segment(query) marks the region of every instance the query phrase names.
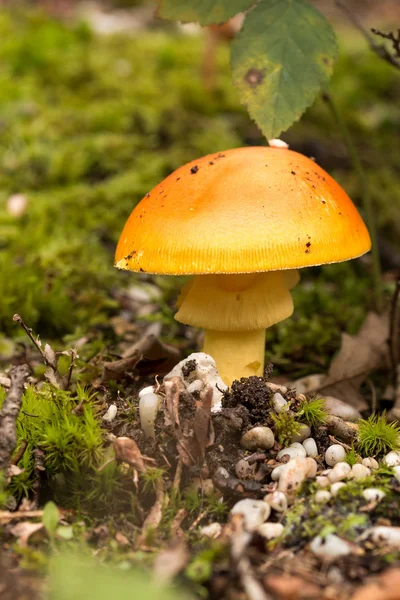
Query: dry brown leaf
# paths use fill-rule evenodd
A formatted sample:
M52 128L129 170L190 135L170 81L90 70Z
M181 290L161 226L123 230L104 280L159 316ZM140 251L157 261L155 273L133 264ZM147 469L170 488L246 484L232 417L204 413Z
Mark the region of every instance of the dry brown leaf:
M138 471L142 473L146 471L146 467L144 462L143 457L135 441L132 439L125 437L119 437L114 441L113 445L115 456L118 461L124 462L131 465Z
M44 528L44 524L42 522L38 523L32 523L28 521L24 521L17 524L10 529L10 531L14 536L18 538L19 544L21 547L25 547L28 545L28 541L31 535Z
M211 427L211 411L213 396L213 389L209 386L201 396L200 400L196 402L196 410L193 427L195 437L198 447L197 457L202 464L204 457L206 448L212 443L213 431L210 431ZM210 433L212 434L210 441Z

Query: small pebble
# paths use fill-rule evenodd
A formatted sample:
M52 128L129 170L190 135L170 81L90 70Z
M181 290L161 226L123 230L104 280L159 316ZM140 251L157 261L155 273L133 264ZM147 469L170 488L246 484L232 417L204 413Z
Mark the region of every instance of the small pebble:
M292 493L296 491L303 481L307 478L313 478L316 476L317 468L317 464L314 459L307 457L299 457L292 459L284 465L279 479L278 490L285 493Z
M310 436L311 432L311 430L309 426L305 424L301 424L298 432L292 436L292 442L302 442Z
M282 449L280 452L279 451L276 457L277 460L283 459L284 457L288 457L289 459L293 459L297 457L305 456L306 454L304 448L302 448L302 451L297 448L290 447Z
M331 482L329 480L327 476L317 476L316 479L317 484L321 487L327 487L329 486Z
M325 453L325 461L329 466L333 467L337 463L343 461L346 455L346 451L342 446L338 444L334 444L327 449Z
M218 479L218 477L222 478L227 479L230 477L229 472L224 467L220 466L216 469L215 475Z
M219 537L221 535L222 531L222 526L219 522L215 522L201 528L200 531L201 534L211 539L215 539Z
M328 475L328 478L331 483L335 483L343 480L349 477L351 471L351 467L348 463L340 462L335 464L334 468L332 470Z
M306 452L306 455L311 457L314 458L318 456L318 450L317 445L314 439L315 438L306 438L303 442L303 446Z
M349 476L355 479L361 479L367 477L371 474L371 470L367 467L361 464L354 464L352 468Z
M288 403L280 393L275 393L272 399L272 403L274 411L278 414L282 412L287 409L287 407Z
M258 449L268 450L274 446L275 440L274 435L272 431L269 427L263 427L259 426L251 429L244 434L241 439L240 443L245 449L249 450L254 451Z
M281 475L284 465L277 465L279 466L275 467L271 473L271 479L274 481L278 481Z
M255 464L249 464L249 462L244 459L242 459L237 462L235 466L235 470L236 474L239 479L253 479L256 471L257 465Z
M257 527L257 532L262 536L269 540L277 538L282 535L284 530L284 526L280 523L263 523Z
M368 539L373 541L379 545L388 545L395 549L400 550L400 527L382 526L375 526L368 529L364 532L360 538L361 540Z
M370 501L377 502L384 498L386 494L385 493L385 492L379 489L375 488L368 488L364 490L362 494L365 499L370 502Z
M271 382L268 382L267 381L266 386L271 392L275 393L286 394L288 390L288 389L286 386L277 384Z
M400 466L395 466L394 468L393 466L394 476L400 483Z
M202 494L207 497L211 496L214 492L214 487L213 480L209 478L208 479L194 478L193 479L190 487L194 488L197 492Z
M236 503L230 511L231 514L242 514L244 519L244 526L246 530L250 532L255 530L263 523L267 520L270 514L271 510L270 506L262 500L244 499Z
M342 482L338 481L340 482L333 483L330 488L331 495L334 497L335 497L341 488L346 487L346 484Z
M286 495L282 492L276 491L266 495L263 500L269 504L271 508L278 512L285 512L288 505Z
M333 534L329 534L324 539L320 536L315 537L310 544L310 548L313 553L320 558L330 560L334 560L342 556L350 554L351 550L350 544L346 541Z
M392 451L385 456L383 460L386 465L394 467L395 466L400 466L400 452Z
M330 492L326 490L320 490L316 492L315 497L315 501L318 503L324 503L328 502L331 498L332 497Z
M108 409L106 413L103 415L102 419L107 422L109 422L113 421L117 414L117 407L115 404L111 404Z
M377 460L375 458L371 457L367 457L362 460L362 464L367 467L371 469L377 469L379 468L379 464Z

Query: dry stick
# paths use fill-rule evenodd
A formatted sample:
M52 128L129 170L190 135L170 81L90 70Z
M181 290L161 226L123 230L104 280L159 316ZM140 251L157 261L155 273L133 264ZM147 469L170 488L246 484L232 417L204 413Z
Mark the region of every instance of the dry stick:
M384 45L377 44L360 22L347 6L340 0L336 0L335 3L365 38L371 50L378 56L396 68L400 70L400 60L395 56L390 53ZM382 35L378 30L373 29L372 32L376 34L391 40L393 43L393 39L386 35ZM394 48L397 52L395 44Z
M399 340L400 322L400 307L399 303L400 295L400 277L396 284L396 288L392 298L390 314L390 332L389 343L393 374L393 380L396 380L396 370L400 360L399 352L400 352Z
M0 470L9 467L11 456L15 449L17 440L16 427L16 422L22 403L22 398L25 383L29 375L30 371L28 365L21 365L12 368L9 374L11 382L9 391L4 401L0 414Z
M358 176L361 188L361 192L364 208L366 215L366 219L372 242L372 272L376 305L379 310L382 306L381 269L379 251L377 241L377 237L376 220L374 215L373 204L367 177L347 126L330 94L324 92L322 97L330 109L332 114L335 119L341 133L354 168Z
M28 444L27 440L22 440L21 444L18 450L14 455L10 461L11 466L12 465L17 465L23 456L28 445Z

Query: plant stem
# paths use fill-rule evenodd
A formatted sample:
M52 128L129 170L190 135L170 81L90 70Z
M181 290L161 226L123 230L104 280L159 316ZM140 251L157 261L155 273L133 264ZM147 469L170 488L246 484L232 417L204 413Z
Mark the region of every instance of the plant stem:
M370 192L367 175L362 164L357 150L354 144L347 125L330 94L325 92L322 96L331 111L332 114L335 119L341 133L349 155L360 182L361 194L366 217L367 224L371 238L372 244L371 254L372 256L372 275L373 281L375 302L378 309L382 309L381 269L379 251L377 240L377 235L376 220L374 215L373 204Z

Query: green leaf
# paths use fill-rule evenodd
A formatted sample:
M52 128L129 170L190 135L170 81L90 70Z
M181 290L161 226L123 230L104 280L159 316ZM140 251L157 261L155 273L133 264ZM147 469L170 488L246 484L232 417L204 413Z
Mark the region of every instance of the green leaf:
M48 533L51 538L54 537L58 524L60 517L58 509L54 502L50 501L45 505L42 518L42 522Z
M268 139L275 137L292 125L313 102L321 86L325 85L331 75L337 52L336 38L331 26L322 14L303 0L264 0L246 17L242 30L233 42L231 59L234 83L239 90L242 103L245 104L251 116Z
M237 14L246 10L255 3L255 0L160 0L158 15L163 18L185 22L198 22L202 25L224 23Z

